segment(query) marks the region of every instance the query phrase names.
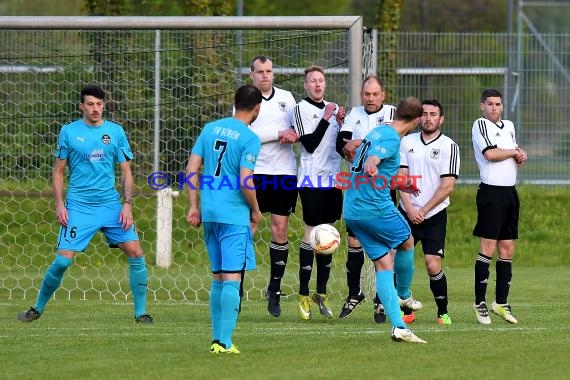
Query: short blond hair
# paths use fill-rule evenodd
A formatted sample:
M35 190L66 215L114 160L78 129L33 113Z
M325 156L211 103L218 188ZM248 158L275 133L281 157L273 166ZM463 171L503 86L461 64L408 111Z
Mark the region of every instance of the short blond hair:
M320 66L314 65L312 65L304 70L304 79L306 82L307 78L308 74L309 74L312 72L319 72L323 74L323 76L325 75L324 68Z

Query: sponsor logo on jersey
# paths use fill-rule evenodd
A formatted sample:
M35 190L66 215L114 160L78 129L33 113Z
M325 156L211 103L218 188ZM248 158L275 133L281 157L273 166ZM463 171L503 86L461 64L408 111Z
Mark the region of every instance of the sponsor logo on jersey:
M408 151L408 153L414 153L414 149L412 148L411 147Z
M384 154L386 153L386 148L382 147L375 147L375 150L379 151Z
M437 160L440 156L440 149L433 148L431 151L430 156L431 159Z
M315 113L313 116L313 119L319 119L319 115L318 117Z
M85 137L76 137L76 139L82 142L83 144L84 142Z
M101 141L105 144L110 144L111 142L111 137L109 135L105 134L104 134L101 139Z
M93 161L97 161L101 160L104 156L105 154L103 150L104 149L96 149L89 153L85 154L84 153L83 158L93 162Z
M255 164L256 160L256 155L254 155L250 153L248 153L245 158L246 160L247 161L252 163Z

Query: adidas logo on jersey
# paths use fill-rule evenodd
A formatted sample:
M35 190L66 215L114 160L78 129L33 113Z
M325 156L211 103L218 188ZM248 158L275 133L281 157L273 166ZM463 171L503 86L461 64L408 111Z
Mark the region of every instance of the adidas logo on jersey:
M319 119L319 118L315 113L313 116L313 119Z
M497 132L495 136L498 137L500 137L501 136L499 132Z
M414 153L414 152L413 148L412 148L408 150L408 153Z

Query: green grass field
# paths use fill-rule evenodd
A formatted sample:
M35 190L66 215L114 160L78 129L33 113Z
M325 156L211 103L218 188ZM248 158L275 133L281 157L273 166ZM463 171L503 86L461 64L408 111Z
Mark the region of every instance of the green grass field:
M316 314L311 322L303 322L296 315L294 293L298 286L294 276L298 270L298 236L303 226L291 225L292 252L284 280L283 315L278 319L268 316L262 294L268 274L267 263L246 276L250 300L245 302L234 340L242 351L241 355L221 357L209 353L210 328L206 289L209 285L204 253L189 247L197 236L182 221L186 207L183 201L177 202L175 224L180 226L173 241L180 269L167 271L153 267L153 234L152 217L155 212L153 199L137 198L136 205L149 265L149 309L156 319L156 325L136 325L133 320L124 259L109 251L100 242L79 258L64 280L64 285L74 286L73 273L83 282L99 275L91 292L73 291L68 302L66 292L60 289L40 320L30 324L17 323L16 314L32 305L39 285L53 254L51 248L55 237L50 198L29 199L14 197L0 198L0 217L5 223L0 233L0 379L167 379L203 379L226 378L251 379L336 378L433 379L556 379L567 378L570 365L567 359L570 340L570 305L566 297L570 282L570 260L566 241L570 223L566 217L570 194L565 187L520 186L521 208L520 238L517 242L510 302L520 323L512 326L492 315L493 325L478 326L471 308L473 297L473 265L478 245L471 232L475 218L475 185L457 186L450 206L445 268L449 283L450 311L454 325L441 327L435 323L435 305L429 288L420 248L416 254L416 271L413 287L414 295L426 305L411 327L430 344L418 345L390 342L388 325L375 325L372 316L372 303L368 300L346 320L326 320ZM339 313L346 290L344 270L345 249L343 245L335 255L329 287L335 316ZM174 278L199 290L196 298L188 289L188 301L168 301L164 289ZM100 301L97 292L108 288L115 292L120 280L122 290L114 301L111 294L104 293ZM494 263L487 296L490 303L494 293ZM257 235L258 257L265 257L265 245Z
M465 268L447 268L452 325L443 327L435 323L435 308L422 267L417 269L414 287L415 294L425 305L411 326L419 336L429 341L427 345L395 343L389 339L389 325L375 325L372 316L372 302L366 301L347 319L325 319L316 313L310 322L301 321L296 315L294 297L283 299L283 314L279 319L267 315L264 301L245 301L233 341L243 350L241 355L220 356L209 353L210 329L207 303L178 303L152 302L149 306L156 319L155 325L136 325L131 318L131 303L112 303L100 301L52 301L41 319L30 324L18 323L15 318L17 312L27 308L29 302L15 301L1 303L0 360L2 364L0 378L11 379L208 379L225 378L248 379L353 379L457 379L557 379L568 378L570 363L567 358L570 341L570 327L567 321L570 309L566 296L570 281L570 270L566 268L515 268L510 301L520 324L510 325L493 315L491 326L478 325L471 309L472 270ZM333 304L336 316L342 300L336 299ZM491 298L494 290L490 285Z

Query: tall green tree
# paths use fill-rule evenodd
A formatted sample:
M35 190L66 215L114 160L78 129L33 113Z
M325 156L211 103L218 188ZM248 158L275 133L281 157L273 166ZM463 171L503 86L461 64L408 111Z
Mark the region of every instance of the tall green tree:
M298 16L307 15L324 16L326 15L330 16L351 14L350 9L351 0L308 1L304 0L270 1L264 0L244 0L244 15L249 16Z
M376 27L382 33L379 39L379 47L380 53L378 57L379 76L384 80L387 91L387 100L394 102L390 98L390 89L396 86L397 74L396 70L397 66L397 33L400 29L400 24L403 2L405 0L379 0L378 5L378 23Z
M474 0L466 1L444 0L404 0L405 10L402 14L401 31L410 31L449 32L473 32L477 31L492 32L504 32L508 31L507 16L508 0Z
M130 8L130 0L85 0L84 7L87 12L89 16L119 16L126 15Z
M184 0L184 9L186 15L199 16L230 16L235 14L235 1L231 0Z

